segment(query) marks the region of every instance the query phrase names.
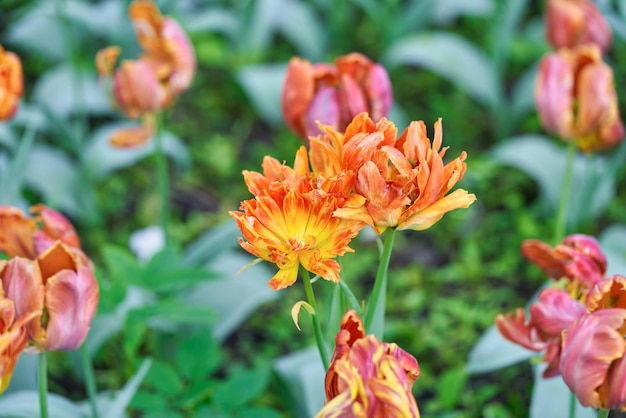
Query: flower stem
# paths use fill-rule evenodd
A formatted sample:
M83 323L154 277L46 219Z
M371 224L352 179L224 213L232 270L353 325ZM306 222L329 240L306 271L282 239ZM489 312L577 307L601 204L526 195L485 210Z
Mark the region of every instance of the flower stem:
M38 383L39 391L40 413L41 418L48 418L47 395L47 370L46 351L41 351L38 356Z
M555 228L554 242L555 244L562 240L566 233L567 213L568 200L571 184L574 163L576 152L576 148L575 141L570 141L565 169L563 176L563 180Z
M304 267L300 266L300 269L304 284L308 302L315 312L311 315L315 336L316 342L323 364L325 370L327 370L329 365L329 360L323 336L317 315L318 312L309 272Z
M368 333L372 333L378 338L382 340L384 331L387 284L387 274L395 237L396 229L387 229L380 260L373 290L365 312L364 325Z
M166 245L168 241L168 229L170 213L170 191L167 161L163 145L163 118L162 113L157 113L156 116L155 141L155 152L157 176L157 184L160 197L161 198L160 223L165 239Z
M98 413L96 401L96 396L97 392L94 373L93 367L91 359L85 343L80 347L80 354L85 381L87 392L92 413L92 418L98 418Z
M610 410L605 409L601 409L599 410L598 411L597 418L608 418L610 411Z
M575 418L576 416L576 412L577 400L576 396L573 391L572 393L570 390L570 395L569 414L569 418Z

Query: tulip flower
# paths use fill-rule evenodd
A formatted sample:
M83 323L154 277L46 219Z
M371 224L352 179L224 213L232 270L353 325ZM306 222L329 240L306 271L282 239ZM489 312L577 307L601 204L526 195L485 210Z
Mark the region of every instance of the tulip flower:
M610 46L612 36L610 28L606 20L592 0L548 0L546 7L545 26L546 36L551 45L555 48L565 47L570 48L589 43L595 44L603 51L607 51Z
M566 279L569 283L568 288L573 297L584 302L589 292L596 283L605 278L607 267L607 262L598 242L594 237L581 234L575 234L565 237L561 243L554 247L535 239L525 240L522 244L522 254L531 262L541 268L545 274L555 280Z
M129 14L136 32L137 38L143 52L138 60L123 60L119 68L115 69L115 63L120 52L118 47L107 47L98 52L96 59L96 66L102 78L112 76L112 93L118 107L131 119L141 119L142 125L123 129L113 134L111 144L118 147L131 147L145 144L155 131L155 114L171 105L177 96L189 88L194 77L197 65L193 46L179 24L172 18L163 16L155 4L148 0L134 0L129 7Z
M354 310L349 310L343 317L339 331L336 337L336 345L331 363L325 377L325 388L327 403L315 417L319 418L342 417L373 418L396 417L418 418L420 414L411 389L420 372L417 360L394 343L382 343L373 335L365 336L364 325Z
M333 217L333 211L339 207L360 198L347 196L352 181L349 173L340 176L334 181L319 183L310 173L305 147L301 147L297 155L293 170L270 157L265 157L263 164L264 174L244 171L244 177L249 189L255 198L241 202L241 211L230 211L230 216L235 219L245 239L239 238L240 245L248 252L262 259L275 263L279 269L278 273L270 280L269 285L274 290L285 288L296 281L300 264L309 271L335 283L339 280L339 264L334 260L337 256L353 251L348 245L363 226L362 222Z
M12 52L6 51L0 44L0 121L9 120L15 115L19 106L19 102L23 92L23 74L21 62L18 56Z
M566 331L562 346L563 350L560 362L560 368L565 382L579 400L581 405L601 409L619 409L626 410L626 362L624 356L626 352L626 276L615 275L597 283L589 294L587 305L588 313L583 316Z
M41 312L33 311L21 317L17 315L14 302L10 299L6 298L2 281L0 280L0 394L5 391L9 384L12 376L13 371L20 354L28 344L28 334L25 323ZM0 278L7 275L7 261L0 259Z
M336 59L334 65L326 63L312 64L308 61L295 57L289 61L281 98L283 118L294 133L303 138L319 134L318 121L342 132L357 114L368 111L375 122L388 115L393 99L393 93L387 71L379 64L373 62L360 53L352 53Z
M569 293L560 289L551 288L542 290L537 301L529 307L530 319L526 323L526 314L522 308L518 308L515 312L504 315L500 314L496 317L496 325L503 337L510 341L535 352L545 352L542 361L548 364L543 374L544 378L559 375L559 366L561 355L561 340L562 332L566 330L576 321L586 313L585 305L572 297Z
M396 126L384 118L376 123L363 112L355 118L342 135L329 126L320 125L324 133L317 137L311 137L311 161L315 172L328 176L342 170L356 172L355 192L365 198L365 204L358 206L346 206L335 211L337 217L362 221L369 225L380 235L387 228L422 230L429 228L451 210L469 207L477 198L462 188L448 194L457 181L464 177L466 152L445 165L442 161L448 147L442 148L442 136L441 119L436 123L433 143L428 139L425 124L420 121L411 123L396 140Z
M540 120L546 130L555 134L565 141L575 141L578 148L585 152L605 149L620 142L624 135L624 128L619 112L612 69L602 59L599 47L592 44L585 44L572 49L563 48L554 53L547 54L540 62L538 75L535 86L535 99Z
M16 317L31 316L26 326L29 340L36 350L47 351L78 348L84 341L97 308L99 293L98 284L93 272L93 264L80 248L80 241L73 226L62 214L42 205L31 207L34 216L29 218L17 209L0 205L0 250L11 258L5 268L1 278L6 298L13 300ZM33 311L38 313L32 316Z

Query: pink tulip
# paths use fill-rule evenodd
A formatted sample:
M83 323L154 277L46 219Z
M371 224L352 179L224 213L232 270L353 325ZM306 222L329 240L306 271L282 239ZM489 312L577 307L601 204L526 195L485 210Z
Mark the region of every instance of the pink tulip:
M588 43L596 44L602 51L606 51L610 47L612 35L609 25L592 0L548 0L546 8L545 24L546 36L554 48L565 47L569 48Z

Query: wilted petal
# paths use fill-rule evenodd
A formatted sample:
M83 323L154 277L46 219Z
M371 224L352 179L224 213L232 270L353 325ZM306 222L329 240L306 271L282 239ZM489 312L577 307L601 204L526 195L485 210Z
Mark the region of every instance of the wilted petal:
M116 46L111 46L100 49L96 55L96 67L98 74L102 77L108 77L113 74L116 63L121 51L120 47Z
M113 78L113 93L117 103L127 116L132 119L136 119L147 113L154 112L160 110L166 97L152 66L147 61L141 60L125 60L122 64L115 72Z
M91 321L96 313L99 295L98 283L90 269L82 268L77 271L69 270L63 270L48 278L45 288L45 306L49 317L44 339L35 341L36 346L45 351L60 350L70 350L77 349L83 342L90 328Z
M36 230L36 225L32 219L26 218L23 212L16 208L9 206L0 206L0 251L9 257L13 257L17 256L32 259L36 257L33 235Z
M74 227L70 221L61 213L44 205L35 205L30 208L31 212L38 218L42 225L42 232L51 239L58 240L69 246L77 248L81 248L80 240ZM38 253L43 252L43 249L38 249Z
M149 139L154 135L151 127L145 124L135 126L126 128L120 128L114 132L110 139L110 143L113 147L120 148L130 148L139 147L147 143Z
M526 314L522 308L517 308L514 314L512 312L505 315L500 314L495 318L495 323L499 331L503 337L512 342L520 345L530 350L538 352L546 348L548 343L540 338L535 328L526 324Z
M606 399L598 391L605 380L612 362L623 357L626 350L626 343L623 336L617 331L622 327L626 318L626 309L605 309L584 316L568 330L563 342L563 349L560 364L561 373L566 384L576 395L582 405L595 408L607 408Z

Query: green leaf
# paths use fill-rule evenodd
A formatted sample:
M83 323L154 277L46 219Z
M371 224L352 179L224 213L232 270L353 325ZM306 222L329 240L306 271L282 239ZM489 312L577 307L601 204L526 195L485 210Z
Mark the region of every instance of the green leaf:
M467 368L467 373L483 373L499 369L529 359L537 354L518 345L512 343L502 337L494 324L481 336L470 352L468 357Z
M303 417L307 416L310 417L315 416L321 409L325 403L324 380L325 372L317 347L311 347L306 349L297 351L281 357L274 361L273 367L277 373L282 384L290 396L292 402L290 402L294 409L292 416Z
M267 408L247 408L238 412L235 416L235 418L281 418L283 415L271 409Z
M37 390L26 390L24 391L17 391L0 396L0 416L3 418L31 418L40 416L39 395ZM49 418L87 418L73 402L59 395L48 393L48 406Z
M278 18L277 25L278 31L283 34L285 38L291 42L297 50L299 55L307 58L314 62L322 59L326 50L326 46L327 42L325 29L315 15L314 10L305 2L289 0L281 0L280 11L274 15Z
M142 266L140 266L133 254L123 247L109 244L105 244L102 250L102 255L111 281L113 281L128 284L132 283L137 284L141 284L142 272Z
M449 22L454 19L464 15L479 16L487 16L492 14L494 10L493 0L473 0L469 1L465 0L439 0L432 3L433 9L433 17L437 22L442 23Z
M213 402L224 410L229 411L235 408L243 406L257 397L265 390L269 381L270 371L270 367L261 367L250 370L245 370L241 369L232 371L225 382L216 388L213 397Z
M174 324L207 325L215 322L215 315L210 304L203 304L191 305L176 298L170 298L168 299L163 299L149 305L138 308L132 311L133 316L139 321L146 321L148 325L154 328L169 328Z
M216 370L221 364L223 357L219 346L214 339L210 332L200 332L185 339L178 347L175 354L176 364L186 378L192 381L206 379L206 376Z
M219 257L223 251L238 247L237 238L241 233L234 220L230 219L210 229L194 241L185 249L183 257L184 264L191 265L201 265Z
M34 86L32 98L33 102L40 104L54 115L61 118L66 118L78 112L96 115L105 115L113 112L109 98L98 80L95 68L89 71L76 68L68 64L60 64L41 75Z
M278 297L278 293L270 289L266 282L274 275L266 265L258 264L239 272L239 270L250 262L251 258L238 251L230 250L221 253L219 257L205 265L208 269L219 274L221 277L198 285L183 295L182 300L190 306L209 306L218 318L210 325L216 341L222 341L244 321L257 307Z
M626 275L626 225L620 224L616 224L610 226L604 230L599 239L602 249L607 259L608 268L607 269L607 277L616 274Z
M539 135L521 135L506 140L495 147L491 152L494 159L501 163L518 168L534 179L540 187L544 201L548 203L551 209L555 212L558 207L567 157L566 147ZM596 219L603 211L613 198L615 194L615 173L614 168L616 160L611 161L604 157L595 155L591 156L576 155L573 168L572 181L567 207L567 220L569 225L576 225L582 221Z
M155 292L168 293L187 288L198 283L206 280L215 276L215 274L202 267L187 267L183 265L179 249L173 245L169 245L164 248L153 256L145 267L142 277L142 284L147 288Z
M383 60L388 66L409 65L421 66L438 74L464 90L477 101L487 106L497 102L498 92L495 72L489 57L461 36L444 32L430 32L425 34L408 36L400 39L391 45L384 55Z
M104 409L105 413L100 415L103 418L118 418L124 416L125 411L151 366L151 359L147 359L146 358L137 372L114 397Z
M135 409L139 409L146 412L151 411L161 411L166 410L168 406L168 402L166 398L161 395L163 394L141 391L140 389L135 395L130 403L130 407Z
M154 151L154 141L151 139L144 145L127 149L122 149L116 148L110 145L110 139L112 135L116 130L133 126L137 126L138 123L120 122L106 124L95 130L89 140L83 157L85 167L87 167L94 178L99 179L103 178L112 172L135 164L148 156L153 155ZM164 150L166 154L172 158L182 167L189 166L191 160L187 149L183 142L173 134L167 131L162 133Z
M461 366L446 370L438 377L437 386L437 400L440 405L447 410L454 408L459 401L464 390L468 375L465 367Z
M29 156L24 175L24 182L42 195L42 199L48 205L56 208L71 216L81 217L81 207L77 199L77 195L83 187L78 174L79 172L77 165L62 152L46 145L39 143L33 147Z
M143 340L147 330L147 327L145 322L137 312L139 312L136 310L130 312L124 324L124 333L123 350L125 355L130 362L134 362L140 346Z
M146 378L144 386L153 388L167 396L175 396L180 394L183 389L182 381L175 370L172 365L158 360L154 360Z
M268 124L275 125L279 125L283 123L281 108L281 93L286 71L286 64L266 64L264 65L252 65L243 67L237 72L236 79L243 89L251 101L256 111Z

